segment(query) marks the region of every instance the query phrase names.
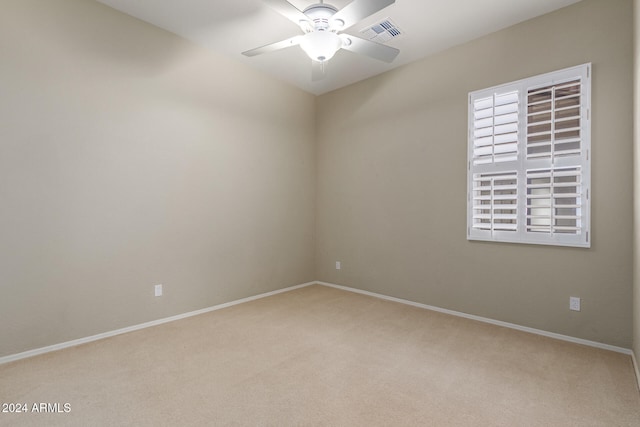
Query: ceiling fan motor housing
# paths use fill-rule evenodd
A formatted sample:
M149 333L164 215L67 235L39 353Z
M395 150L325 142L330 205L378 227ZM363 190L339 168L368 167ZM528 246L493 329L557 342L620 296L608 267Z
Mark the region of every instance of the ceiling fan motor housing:
M310 20L313 24L312 28L305 28L303 25L303 29L306 33L308 30L315 31L323 31L332 30L332 26L329 19L339 10L332 5L321 3L322 4L317 4L307 7L303 12Z

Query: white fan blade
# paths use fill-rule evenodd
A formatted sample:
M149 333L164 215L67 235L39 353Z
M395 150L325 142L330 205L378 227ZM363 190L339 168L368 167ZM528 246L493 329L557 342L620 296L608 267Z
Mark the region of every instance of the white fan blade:
M395 3L395 0L354 0L331 17L332 26L341 30L347 29L367 17L381 10L394 3Z
M341 34L340 35L344 42L342 48L359 54L365 55L384 62L390 63L396 58L400 51L398 49L370 41L349 35Z
M262 54L267 53L297 45L300 43L300 38L303 36L294 36L294 37L278 42L270 44L260 47L243 52L241 53L244 55L250 57Z
M285 0L264 0L262 1L300 27L302 21L309 21L309 19L303 12L298 9L292 4Z
M312 59L312 81L314 82L319 81L325 78L326 76L326 71L327 61L323 62L313 61Z

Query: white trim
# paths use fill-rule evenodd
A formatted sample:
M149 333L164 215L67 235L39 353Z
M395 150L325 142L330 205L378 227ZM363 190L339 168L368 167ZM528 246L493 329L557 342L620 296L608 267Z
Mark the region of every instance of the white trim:
M640 371L638 363L634 352L632 351L631 350L631 355L634 369L636 377L638 390L640 391Z
M210 312L259 299L305 287L318 283L314 281L285 288L221 304L202 309L181 314L140 324L94 335L70 341L39 348L11 355L0 357L0 365L11 362L55 351L88 343L122 334L190 317Z
M632 350L607 344L597 342L569 336L532 328L479 316L437 307L385 295L349 287L325 282L316 282L321 285L352 292L366 295L381 299L400 303L429 310L482 322L504 327L573 343L574 343L616 352L633 356ZM636 375L638 372L638 368L636 363Z

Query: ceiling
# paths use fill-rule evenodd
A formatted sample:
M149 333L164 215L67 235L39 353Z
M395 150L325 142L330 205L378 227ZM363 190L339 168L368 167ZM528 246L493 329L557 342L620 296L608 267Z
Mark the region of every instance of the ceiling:
M386 43L402 51L393 63L389 64L341 49L327 64L327 78L317 82L311 81L311 61L298 46L253 57L244 57L241 52L300 34L300 28L259 0L97 0L106 5L183 37L210 50L242 62L254 68L313 94L319 95L373 76L509 26L575 3L580 0L400 0L348 29L344 32L361 38L360 31L386 18L390 18L403 34ZM311 0L289 0L292 4L301 10L319 1ZM327 0L340 10L352 0Z

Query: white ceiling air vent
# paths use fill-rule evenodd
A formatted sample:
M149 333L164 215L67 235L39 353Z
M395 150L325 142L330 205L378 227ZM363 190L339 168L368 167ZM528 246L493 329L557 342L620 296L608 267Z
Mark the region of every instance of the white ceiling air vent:
M385 43L404 34L402 30L395 25L389 18L387 18L375 24L360 31L360 34L366 39L381 44Z

